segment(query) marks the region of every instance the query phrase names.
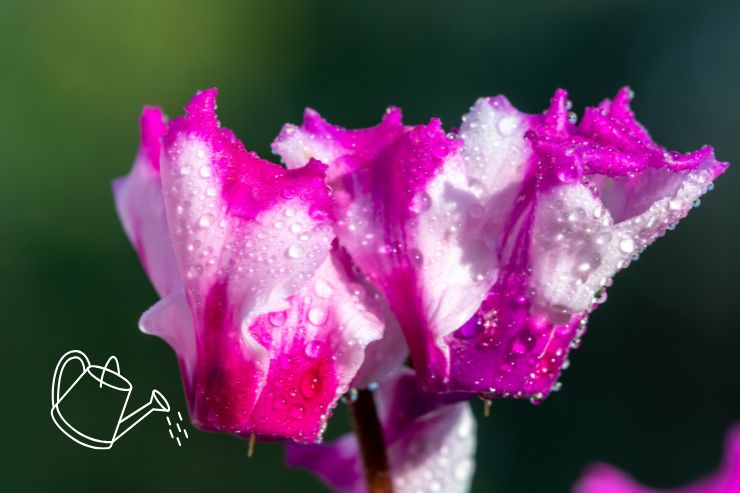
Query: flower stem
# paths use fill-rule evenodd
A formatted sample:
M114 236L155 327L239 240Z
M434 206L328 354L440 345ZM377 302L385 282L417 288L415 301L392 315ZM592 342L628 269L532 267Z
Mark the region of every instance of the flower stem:
M393 493L389 467L382 430L378 417L372 390L358 390L357 399L349 404L352 424L358 439L359 448L363 463L368 493Z

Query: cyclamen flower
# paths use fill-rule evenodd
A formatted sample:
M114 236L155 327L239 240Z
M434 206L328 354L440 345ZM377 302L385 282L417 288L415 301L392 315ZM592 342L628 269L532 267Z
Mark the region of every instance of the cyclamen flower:
M385 325L393 328L394 321L379 296L356 296L371 289L348 265L333 241L332 201L324 180L325 166L315 160L299 170L286 170L249 153L231 131L221 128L215 114L216 89L198 93L185 108L187 114L166 124L159 108L146 108L142 117L142 143L131 174L114 182L116 205L123 224L161 300L141 317L141 330L164 338L178 354L192 420L200 429L313 441L318 439L339 396L346 392L354 376L377 378L397 364L404 351L375 351L371 368L360 369L367 344L380 340Z
M376 397L395 493L413 493L421 491L435 491L449 493L463 493L468 491L473 477L476 440L476 423L468 402L456 402L455 395L446 397L422 391L411 369L400 370L380 385ZM288 445L286 462L288 466L301 467L311 470L335 491L343 493L363 493L367 491L364 481L356 436L348 433L330 444Z
M582 121L576 125L565 90L557 90L545 115L527 115L516 110L503 96L479 99L465 117L457 134L446 134L436 118L427 125L403 126L399 110L391 108L377 127L353 131L329 124L315 112L307 109L302 126L286 125L273 147L289 168L300 169L313 157L328 164L327 181L334 191L338 241L388 300L403 329L417 373L426 389L542 399L554 389L569 352L584 332L589 312L602 300L614 274L625 267L649 245L688 213L728 165L717 161L710 146L689 154L672 153L655 144L629 108L631 93L625 87L614 98L586 110Z
M723 467L713 475L684 487L669 490L648 488L640 485L623 473L607 465L597 465L592 467L574 488L573 493L735 493L740 492L740 428L736 428L728 434Z

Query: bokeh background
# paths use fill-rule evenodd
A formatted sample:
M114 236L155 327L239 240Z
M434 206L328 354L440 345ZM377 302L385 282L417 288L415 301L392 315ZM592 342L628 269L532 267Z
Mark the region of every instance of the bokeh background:
M505 93L520 110L541 112L556 86L568 87L577 110L614 94L620 85L631 84L637 95L633 107L659 143L684 152L711 142L721 159L740 164L740 2L728 1L412 1L158 1L2 0L0 7L0 272L2 276L2 435L0 461L4 491L146 492L193 491L323 491L322 485L306 472L283 469L280 445L258 445L255 458L248 461L244 441L191 430L191 439L180 449L169 439L161 415L148 419L109 452L86 450L63 437L49 419L49 383L57 358L71 348L81 348L97 363L115 353L134 385L133 404L145 401L151 388L161 389L177 411L185 408L175 356L162 341L137 332L137 317L157 299L116 219L110 191L111 178L127 173L138 145L138 115L143 104L158 104L174 116L197 89L219 86L221 118L249 147L268 157L270 143L284 122L299 122L304 106L315 107L331 120L351 127L375 124L389 103L403 107L408 122L421 122L439 114L449 129L479 96ZM607 303L593 315L590 330L563 379L564 389L536 408L527 402L495 402L490 419L480 419L476 493L566 493L588 462L611 461L652 486L673 487L714 470L720 459L723 434L740 416L739 298L740 180L732 167L695 212L616 279ZM329 429L333 436L348 427L341 406Z

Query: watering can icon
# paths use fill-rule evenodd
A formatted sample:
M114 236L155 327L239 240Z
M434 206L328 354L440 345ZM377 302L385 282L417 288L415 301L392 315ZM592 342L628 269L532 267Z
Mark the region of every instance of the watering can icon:
M170 408L168 401L158 390L153 390L149 402L126 415L126 409L133 385L121 373L118 361L113 355L108 359L105 366L93 365L82 351L72 350L63 355L57 363L52 382L51 397L51 416L56 426L70 438L79 444L92 449L110 449L115 442L153 412L169 412ZM68 363L77 360L81 365L81 372L65 390L61 390L62 378ZM104 412L107 416L101 416Z

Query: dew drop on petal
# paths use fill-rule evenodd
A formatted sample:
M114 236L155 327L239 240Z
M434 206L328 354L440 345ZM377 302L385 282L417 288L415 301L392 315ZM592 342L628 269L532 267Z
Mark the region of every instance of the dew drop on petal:
M309 217L317 221L322 221L326 219L329 215L327 210L323 208L315 206L311 206L308 213Z
M513 133L517 126L517 122L515 118L510 116L507 116L502 118L498 121L497 128L499 132L503 136L508 136Z
M629 238L625 238L619 241L619 249L624 253L630 253L634 251L635 249L635 243L633 239Z
M314 288L316 294L321 298L329 298L333 291L332 287L323 279L319 278L316 281Z
M419 214L428 210L431 206L431 199L427 192L423 190L419 190L413 197L409 206L410 211L416 214Z
M305 410L304 406L300 404L294 404L291 408L290 413L293 418L299 419L303 417Z
M214 221L214 217L210 214L205 214L199 219L198 224L199 227L204 229L208 228L212 225Z
M302 247L296 244L291 244L287 250L287 253L288 257L296 259L302 257L304 252Z
M354 283L349 286L349 290L355 297L359 299L363 299L365 297L366 291L364 287L360 284L359 284Z
M326 321L328 317L328 313L325 308L316 306L311 308L308 313L308 318L310 322L314 325L318 326L323 325Z
M286 311L281 311L277 312L271 312L268 316L268 320L270 324L276 327L280 327L280 326L284 325L287 319L287 315Z
M412 249L408 252L413 263L418 265L422 264L423 260L423 256L421 252L417 249Z
M301 380L300 389L302 395L307 399L313 399L317 396L321 389L321 381L320 377L318 373L314 371L307 371L303 376Z
M596 237L595 241L597 245L604 245L610 242L613 236L609 233L605 232L600 234Z
M306 355L311 358L315 358L321 353L322 343L316 340L309 342L306 346L305 351Z
M458 463L454 468L453 473L455 478L459 481L466 480L469 475L472 468L472 464L470 459L464 459Z
M511 346L511 352L515 354L521 355L533 350L535 346L536 342L534 335L529 330L525 329L519 332L512 341Z

